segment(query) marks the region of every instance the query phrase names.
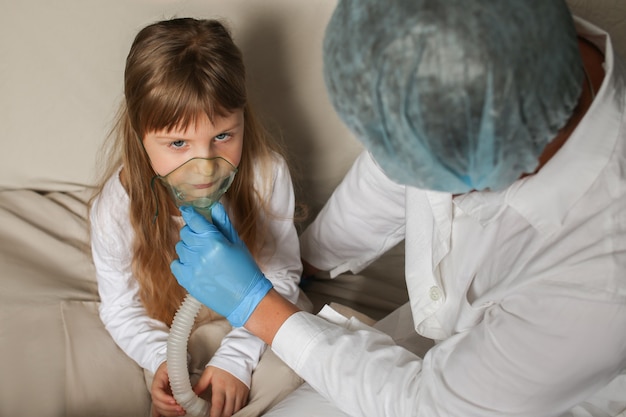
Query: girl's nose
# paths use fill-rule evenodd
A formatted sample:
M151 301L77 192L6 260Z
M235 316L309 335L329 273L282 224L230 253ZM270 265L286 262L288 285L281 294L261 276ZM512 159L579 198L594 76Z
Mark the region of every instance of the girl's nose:
M209 139L208 143L203 143L198 147L198 151L194 157L208 159L213 158L215 155L216 157L215 153L212 148L212 141L210 140Z
M213 176L216 170L217 163L215 158L206 158L197 158L194 165L198 174L205 176Z

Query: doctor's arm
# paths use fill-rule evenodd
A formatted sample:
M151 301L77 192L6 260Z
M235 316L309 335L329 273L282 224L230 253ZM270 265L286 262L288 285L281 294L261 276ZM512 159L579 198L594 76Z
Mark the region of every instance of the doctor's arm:
M481 322L442 341L428 351L423 359L396 345L390 337L352 320L344 323L334 322L303 312L276 292L228 228L228 221L215 209L213 225L192 212L183 214L190 230L180 232L182 240L177 247L180 259L172 264L172 269L179 282L195 297L229 319L233 325L244 326L271 346L276 354L315 389L348 414L370 416L404 416L473 415L493 417L530 415L548 417L562 414L610 382L623 355L622 343L589 344L589 340L607 340L618 337L626 322L605 318L616 317L615 310L623 307L618 303L603 303L562 295L556 287L529 286L487 309ZM202 269L203 259L214 258L231 261L221 263L227 270L209 274Z
M543 417L560 416L609 384L621 367L624 339L618 331L626 324L623 320L605 320L622 307L617 303L600 303L592 299L569 298L552 288L536 286L489 308L482 322L439 343L429 350L423 359L396 345L390 337L353 320L338 319L335 323L320 317L298 311L272 291L262 300L246 324L246 328L268 342L280 358L291 367L315 389L349 415L378 416L404 416L475 415L490 417L533 415ZM589 340L602 340L604 343L589 343ZM563 309L571 313L563 318Z
M257 336L269 345L271 345L277 332L288 318L295 313L301 311L298 307L284 298L279 293L272 289L266 295L259 303L248 320L245 324L245 328Z
M368 152L364 151L358 157L313 222L309 225L300 238L301 253L305 275L314 275L318 270L329 271L332 278L348 270L356 274L405 238L405 187L390 180L379 167Z
M379 352L381 346L391 346L391 352L382 349L386 356L383 363L390 359L395 362L405 353L410 360L403 360L398 369L401 379L408 375L411 380L418 374L407 367L412 360L415 367L420 367L419 358L396 346L391 338L368 327L347 338L337 337L347 332L345 328L319 317L303 312L273 289L270 282L260 270L232 227L221 205L216 205L212 211L213 223L207 221L193 210L180 209L187 225L181 231L181 240L175 247L180 258L172 263L171 268L179 283L200 301L227 318L233 326L243 326L266 342L291 367L324 393L332 392L334 387L341 386L340 395L357 398L348 402L351 406L362 407L361 394L370 390L370 386L357 389L351 384L344 385L336 377L332 382L318 377L318 373L327 374L321 369L311 371L303 368L299 362L300 354L305 352L311 354L309 365L315 368L322 364L324 369L333 368L331 374L341 378L351 373L353 359L345 360L353 348L356 353L361 351L362 338L370 340L372 335L376 336L374 344ZM358 367L357 381L362 375L375 380L385 365L380 366L378 356L372 366ZM414 397L410 395L400 394L397 387L383 384L382 391L387 391L383 398ZM368 398L366 408L380 409L380 405L373 404L376 398ZM340 340L341 345L327 344L326 340ZM397 409L396 401L387 401L387 405ZM356 335L358 344L353 346L350 339ZM383 415L403 415L402 413L386 412ZM284 335L277 345L278 333ZM327 366L327 360L339 362ZM206 265L213 265L208 274ZM323 353L319 355L314 351L319 348ZM414 385L408 383L407 388L412 390ZM338 355L332 354L338 347Z

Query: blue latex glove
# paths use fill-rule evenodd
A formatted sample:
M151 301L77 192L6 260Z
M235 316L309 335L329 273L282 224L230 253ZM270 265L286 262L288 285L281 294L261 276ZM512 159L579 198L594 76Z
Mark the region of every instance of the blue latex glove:
M181 212L186 224L180 231L181 240L175 245L179 259L171 262L171 270L180 284L194 297L213 310L226 317L231 324L236 327L243 326L261 300L273 286L260 270L247 248L233 227L222 205L218 203L212 209L213 225L191 207L181 207Z

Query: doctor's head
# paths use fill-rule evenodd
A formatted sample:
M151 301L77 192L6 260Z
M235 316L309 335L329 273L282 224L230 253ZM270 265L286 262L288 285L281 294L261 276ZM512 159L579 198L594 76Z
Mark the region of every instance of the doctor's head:
M330 98L340 117L370 151L383 170L395 181L411 186L455 193L486 189L498 190L507 187L524 173L531 173L537 168L539 155L569 119L578 101L584 74L572 17L564 0L520 0L340 0L327 28L324 44L324 71Z

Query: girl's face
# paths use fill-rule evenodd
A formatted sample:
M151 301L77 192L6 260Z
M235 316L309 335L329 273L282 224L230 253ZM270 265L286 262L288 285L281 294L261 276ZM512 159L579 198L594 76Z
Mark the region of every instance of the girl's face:
M148 132L143 139L144 147L150 159L152 167L158 175L162 176L166 175L193 158L207 158L222 157L236 167L240 164L243 143L244 123L243 110L237 110L224 117L214 117L215 124L211 123L207 115L203 114L198 117L196 124L182 130L165 130Z

